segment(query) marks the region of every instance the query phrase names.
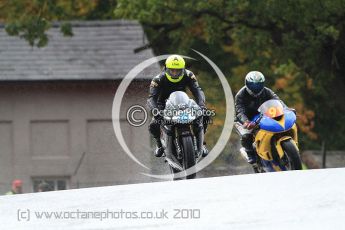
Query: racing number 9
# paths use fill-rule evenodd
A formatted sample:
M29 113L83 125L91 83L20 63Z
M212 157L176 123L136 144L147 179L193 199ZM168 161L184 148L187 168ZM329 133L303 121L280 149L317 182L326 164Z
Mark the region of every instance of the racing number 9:
M272 118L282 115L282 112L280 107L271 107L267 110L267 114L266 115Z

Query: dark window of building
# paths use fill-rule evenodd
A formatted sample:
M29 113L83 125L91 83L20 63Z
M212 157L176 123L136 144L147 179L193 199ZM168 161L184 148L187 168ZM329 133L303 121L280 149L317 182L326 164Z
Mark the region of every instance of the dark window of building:
M51 191L64 190L69 189L69 178L65 177L36 177L32 179L33 185L33 190L34 192L38 192L38 186L43 182L44 182L49 185L49 187Z

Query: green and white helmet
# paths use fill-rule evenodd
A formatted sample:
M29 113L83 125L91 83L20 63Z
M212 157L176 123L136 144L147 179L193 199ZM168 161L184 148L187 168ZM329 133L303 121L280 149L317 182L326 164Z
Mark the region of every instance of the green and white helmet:
M257 71L252 71L248 73L245 78L245 84L247 92L252 96L257 97L263 92L264 88L265 77L264 76L261 72Z

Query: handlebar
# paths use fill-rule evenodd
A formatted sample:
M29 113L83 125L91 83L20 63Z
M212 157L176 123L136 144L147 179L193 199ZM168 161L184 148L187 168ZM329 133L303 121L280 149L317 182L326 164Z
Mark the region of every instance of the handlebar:
M263 114L260 114L260 115L254 122L256 126L260 124L261 119L263 118Z

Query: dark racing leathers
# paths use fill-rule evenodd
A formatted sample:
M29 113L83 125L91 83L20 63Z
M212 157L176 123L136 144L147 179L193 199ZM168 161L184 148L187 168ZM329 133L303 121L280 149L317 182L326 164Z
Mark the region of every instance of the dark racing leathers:
M197 104L202 108L205 108L205 97L203 92L199 85L195 76L192 72L188 70L184 70L184 75L182 79L178 82L172 82L168 80L166 76L164 71L153 79L150 86L150 91L148 101L148 106L150 110L157 109L162 110L165 106L165 102L168 98L172 92L178 91L182 91L186 92L186 89L189 88L193 95ZM204 137L204 132L206 131L206 127L207 123L203 124L203 118L201 117L195 121L193 126L193 130L197 137L198 146L198 150L201 151L203 147ZM158 148L162 147L160 140L160 127L161 117L158 116L153 118L149 126L149 130L153 137L156 139Z
M271 99L275 99L280 100L278 96L270 89L265 87L262 92L257 98L249 94L245 86L235 95L235 104L236 120L243 124L247 121L251 121L258 113L258 108L266 101ZM247 153L249 158L256 158L256 152L254 148L253 149L254 135L251 133L241 136L241 144L245 149ZM284 103L281 101L284 107L286 107ZM254 162L249 162L252 163Z

